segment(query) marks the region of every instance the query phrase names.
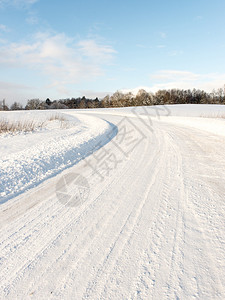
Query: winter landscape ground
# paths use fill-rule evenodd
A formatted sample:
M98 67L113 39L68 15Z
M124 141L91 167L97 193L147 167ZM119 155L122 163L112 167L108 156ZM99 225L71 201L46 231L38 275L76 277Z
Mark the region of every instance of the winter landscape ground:
M225 107L217 105L172 105L165 106L112 109L0 112L0 120L27 122L31 120L35 123L34 130L26 132L0 133L0 299L225 299L225 202Z

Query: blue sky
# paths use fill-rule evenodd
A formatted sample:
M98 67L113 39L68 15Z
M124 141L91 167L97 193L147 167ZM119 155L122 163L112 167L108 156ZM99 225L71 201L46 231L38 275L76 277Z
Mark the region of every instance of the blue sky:
M147 0L113 0L87 0L81 1L73 0L0 0L0 101L4 98L9 104L15 101L26 103L27 99L36 98L44 99L49 98L54 99L83 96L92 97L100 97L118 90L126 91L130 90L135 91L141 88L154 92L163 88L199 88L208 91L222 87L225 83L225 0L219 0Z

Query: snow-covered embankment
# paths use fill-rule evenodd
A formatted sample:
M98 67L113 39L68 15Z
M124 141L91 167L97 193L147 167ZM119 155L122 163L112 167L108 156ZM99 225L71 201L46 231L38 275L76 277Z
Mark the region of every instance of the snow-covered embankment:
M62 115L66 117L64 122L57 120L48 121L43 127L31 132L15 134L0 134L0 204L37 185L43 181L57 174L63 170L75 164L109 141L112 132L116 133L115 126L105 121L95 117L82 115L77 115L73 112ZM0 119L6 118L10 120L38 119L43 120L55 113L49 112L12 112L8 113L1 112Z

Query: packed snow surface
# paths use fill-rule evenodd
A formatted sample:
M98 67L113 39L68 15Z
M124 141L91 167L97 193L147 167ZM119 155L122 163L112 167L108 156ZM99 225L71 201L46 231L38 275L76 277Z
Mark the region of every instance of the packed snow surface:
M224 279L225 275L225 135L225 106L197 105L174 105L165 107L147 107L116 109L84 110L69 110L59 111L67 120L63 127L60 120L48 121L31 132L16 134L5 134L0 136L1 170L0 241L0 299L205 299L225 299ZM13 119L37 117L44 122L52 112L34 112L10 113L6 116Z

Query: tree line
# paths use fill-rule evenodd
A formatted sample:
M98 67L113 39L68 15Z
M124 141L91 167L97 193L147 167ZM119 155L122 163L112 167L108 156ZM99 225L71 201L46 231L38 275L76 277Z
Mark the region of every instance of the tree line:
M213 90L210 94L202 90L190 89L186 90L176 89L164 90L159 90L155 93L147 92L141 88L135 96L131 92L127 93L123 93L118 91L111 95L107 95L102 99L94 98L96 99L89 99L85 97L61 99L52 101L48 98L44 101L38 99L29 99L24 108L20 103L14 102L9 108L4 102L4 106L0 104L0 110L23 110L21 109L29 110L42 109L40 110L49 109L74 109L97 108L123 107L136 106L166 105L169 104L225 104L225 94L224 89L221 88L217 90Z

